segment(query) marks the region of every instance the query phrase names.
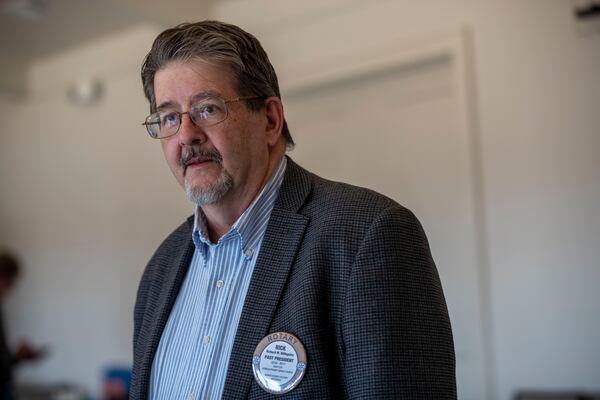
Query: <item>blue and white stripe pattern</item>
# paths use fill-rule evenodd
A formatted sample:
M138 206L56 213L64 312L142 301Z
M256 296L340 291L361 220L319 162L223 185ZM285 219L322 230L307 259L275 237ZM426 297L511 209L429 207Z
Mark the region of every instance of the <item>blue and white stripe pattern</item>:
M196 209L195 224L192 237L196 248L189 269L161 337L152 368L149 391L149 400L179 399L188 400L220 399L224 387L230 355L246 294L267 224L284 175L287 162L284 156L259 195L238 219L227 233L215 244L211 243L203 232L204 216L200 208Z

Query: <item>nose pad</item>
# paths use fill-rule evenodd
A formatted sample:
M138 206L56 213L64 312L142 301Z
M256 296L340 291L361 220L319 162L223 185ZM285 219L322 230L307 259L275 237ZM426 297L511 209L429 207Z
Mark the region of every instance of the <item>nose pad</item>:
M196 144L203 144L207 139L205 132L197 125L193 121L187 111L181 115L180 127L178 132L179 142L180 146L188 146Z

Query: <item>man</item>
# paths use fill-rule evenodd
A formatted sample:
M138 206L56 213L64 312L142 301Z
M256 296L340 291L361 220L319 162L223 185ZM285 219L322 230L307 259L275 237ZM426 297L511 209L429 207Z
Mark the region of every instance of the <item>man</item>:
M146 267L139 288L135 311L132 399L254 399L285 398L303 399L352 398L395 399L456 399L455 362L450 324L442 290L423 230L412 213L388 198L368 190L325 180L297 166L284 152L294 144L286 124L275 71L257 39L235 26L213 21L183 24L159 34L142 66L142 80L152 113L144 123L151 137L159 139L169 168L196 207L196 212L163 242Z
M21 341L14 352L10 350L6 338L2 309L0 307L0 399L5 400L9 400L14 398L12 383L13 367L17 364L23 361L35 360L43 356L43 350L34 348L26 342ZM20 267L16 257L8 252L2 252L0 255L0 300L4 301L5 298L15 285L20 273Z

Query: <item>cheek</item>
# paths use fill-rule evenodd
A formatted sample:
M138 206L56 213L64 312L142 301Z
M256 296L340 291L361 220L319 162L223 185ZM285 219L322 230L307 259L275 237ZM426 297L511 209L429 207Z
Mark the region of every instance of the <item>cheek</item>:
M223 158L224 162L230 162L234 159L236 159L244 145L241 132L237 129L232 128L232 124L224 125L224 123L221 129L209 137L210 144L205 147L211 147L217 150Z
M267 145L265 135L261 132L264 132L264 128L256 115L250 115L247 119L234 120L237 124L237 130L230 136L229 141L233 151L237 153L247 153L249 152L254 153L257 149Z
M177 142L172 140L170 138L164 139L161 143L163 153L168 164L175 174L177 169L179 169L180 147Z
M245 136L245 132L236 132L238 134L228 140L225 146L221 147L222 151L221 153L225 160L229 160L230 168L241 169L246 169L248 166L248 159L253 152L247 136Z

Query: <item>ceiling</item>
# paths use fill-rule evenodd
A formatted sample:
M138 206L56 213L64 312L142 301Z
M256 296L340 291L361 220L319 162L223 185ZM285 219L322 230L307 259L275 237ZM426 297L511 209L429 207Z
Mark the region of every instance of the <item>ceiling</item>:
M334 10L360 6L362 0L304 0L300 2L267 0L105 0L0 0L0 100L6 98L18 100L26 99L29 92L29 66L34 62L102 38L123 30L129 30L140 24L156 26L157 30L174 26L182 22L192 22L210 18L222 19L227 14L227 20L244 21L252 27L275 23L283 24L298 23L306 16L321 16L324 10Z
M9 58L15 61L28 62L37 58L44 57L118 30L124 29L143 22L155 23L159 25L170 26L189 19L199 20L208 17L212 0L181 0L159 1L129 0L0 0L0 55L3 59Z
M26 97L28 90L27 67L35 61L114 33L144 23L166 28L187 21L194 21L209 18L214 4L217 0L171 0L167 1L145 0L0 0L0 97L6 96L17 99ZM219 0L225 3L233 1Z

